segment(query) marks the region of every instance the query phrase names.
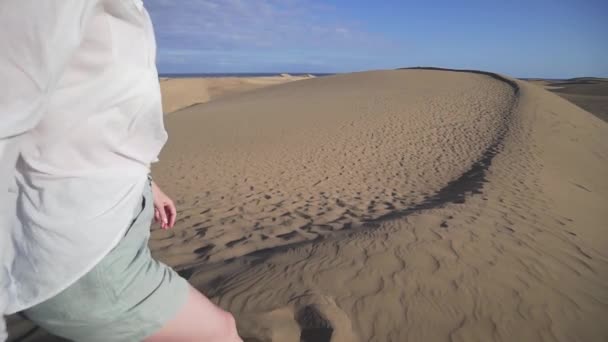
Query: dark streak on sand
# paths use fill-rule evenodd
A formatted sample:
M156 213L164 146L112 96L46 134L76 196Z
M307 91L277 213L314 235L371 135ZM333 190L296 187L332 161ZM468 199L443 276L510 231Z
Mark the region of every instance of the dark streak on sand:
M486 181L486 173L490 166L494 157L500 152L504 138L509 128L509 120L512 113L517 104L517 100L519 92L519 87L516 82L494 73L472 70L463 70L445 69L430 67L417 67L413 68L406 68L403 70L431 70L474 73L484 75L505 83L512 88L514 95L514 100L510 108L503 116L502 121L495 139L482 154L479 160L474 163L469 170L465 172L458 178L450 182L444 187L415 206L402 210L394 211L373 220L367 221L376 223L387 220L402 218L423 210L427 210L442 207L450 203L464 203L467 195L474 194L481 194L483 185Z

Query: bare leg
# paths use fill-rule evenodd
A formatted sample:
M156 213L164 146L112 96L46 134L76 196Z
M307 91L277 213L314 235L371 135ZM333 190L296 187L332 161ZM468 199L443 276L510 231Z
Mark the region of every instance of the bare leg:
M237 332L235 321L231 314L221 309L215 305L197 290L190 286L189 289L189 294L187 302L178 313L176 317L170 321L159 331L145 340L147 342L195 342L242 342Z

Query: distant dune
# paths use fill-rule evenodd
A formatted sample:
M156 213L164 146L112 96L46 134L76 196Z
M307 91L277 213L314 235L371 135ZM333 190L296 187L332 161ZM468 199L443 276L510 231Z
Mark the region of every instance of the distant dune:
M608 235L605 227L608 220L608 124L566 100L531 83L489 73L421 69L365 72L310 79L241 93L184 108L165 118L170 139L153 170L154 178L175 198L179 207L179 222L173 231L154 229L150 244L156 256L173 266L219 305L235 314L241 335L248 341L333 341L608 341Z
M273 85L314 77L315 76L291 76L288 74L283 74L279 76L257 77L211 77L189 78L161 78L161 88L163 103L163 112L167 114L186 107L207 102L214 99L227 95L251 90Z

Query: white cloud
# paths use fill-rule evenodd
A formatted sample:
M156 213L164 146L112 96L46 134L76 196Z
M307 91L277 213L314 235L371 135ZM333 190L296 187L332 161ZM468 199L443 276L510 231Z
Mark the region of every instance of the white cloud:
M334 54L342 52L345 56L353 55L353 51L377 51L379 46L388 46L381 37L374 37L356 25L340 18L340 14L334 7L308 0L183 0L179 1L159 0L146 0L146 6L154 21L159 49L159 59L161 64L173 64L196 63L212 69L214 63L219 66L230 65L238 57L242 65L246 59L253 64L256 60L268 64L270 59L286 65L291 64L325 65L326 55ZM312 55L310 51L318 51Z

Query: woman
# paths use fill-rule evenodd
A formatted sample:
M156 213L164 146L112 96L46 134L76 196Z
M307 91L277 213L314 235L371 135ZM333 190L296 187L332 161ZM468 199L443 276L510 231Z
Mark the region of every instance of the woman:
M165 230L174 227L176 212L174 204L147 175L166 139L155 60L154 34L148 15L140 0L5 0L0 3L0 73L4 85L0 93L0 169L2 219L0 229L0 309L6 314L22 311L32 320L53 334L78 341L240 341L232 316L214 305L170 268L152 259L147 244L151 219L155 216Z

